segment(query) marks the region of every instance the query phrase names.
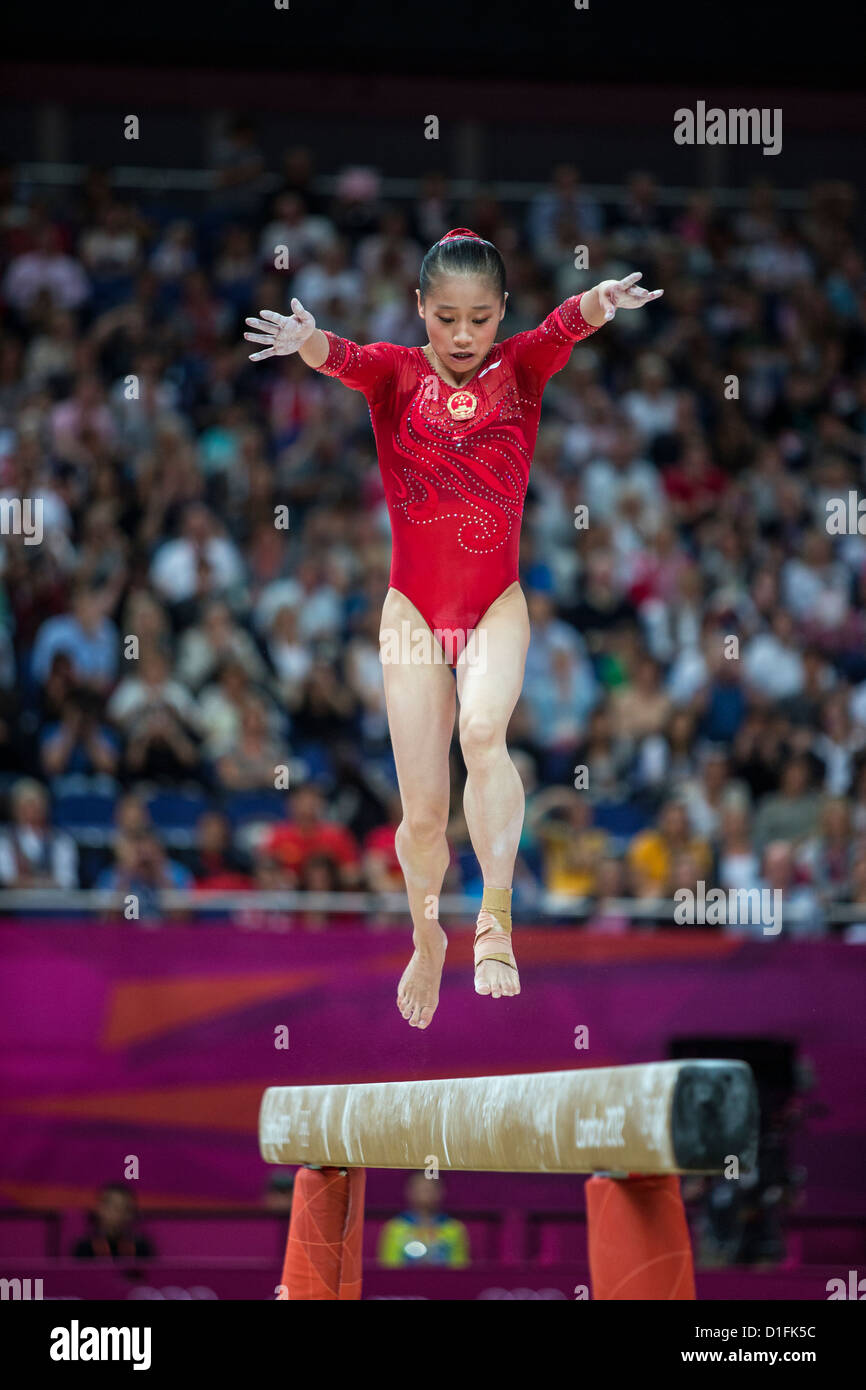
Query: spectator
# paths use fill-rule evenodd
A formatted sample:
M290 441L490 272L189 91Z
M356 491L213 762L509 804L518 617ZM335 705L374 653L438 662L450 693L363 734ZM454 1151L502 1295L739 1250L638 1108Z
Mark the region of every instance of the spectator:
M155 1252L152 1240L135 1230L138 1219L136 1199L131 1189L122 1183L108 1182L100 1188L95 1209L89 1216L90 1233L76 1243L72 1252L75 1258L152 1258Z
M761 801L755 820L754 830L756 845L762 852L771 841L798 842L817 831L820 812L820 798L812 787L812 765L808 757L802 755L791 758L783 764L778 791L767 796Z
M264 157L258 143L255 127L246 116L238 116L233 119L226 134L218 141L214 158L216 174L213 196L214 206L224 215L251 215L257 210L262 196L262 178L264 171Z
M533 681L531 689L523 694L530 713L532 735L535 746L546 754L548 775L553 775L553 769L568 763L574 747L585 732L588 716L597 699L597 688L590 664L579 652L562 647L553 647L550 653L550 682Z
M609 853L609 837L605 831L593 825L593 806L586 793L551 787L537 794L530 803L528 814L531 830L542 847L544 886L549 893L578 897L593 896L598 892L597 872L600 861Z
M289 749L274 737L269 729L267 711L263 703L252 695L245 700L241 710L240 725L236 739L216 763L216 778L218 785L232 792L274 789L278 784L278 775L281 769L288 769Z
M293 1173L276 1172L269 1179L263 1197L263 1205L266 1210L271 1212L284 1220L290 1216L293 1196L293 1191L295 1178Z
M630 919L621 909L620 904L628 897L628 888L622 860L609 856L598 863L595 881L596 900L594 909L586 924L587 930L593 934L619 936L626 934L630 928Z
M192 874L184 865L169 858L156 834L149 829L118 836L115 845L115 862L98 876L95 886L99 889L116 892L125 899L131 896L136 900L137 917L128 920L143 920L160 916L160 897L163 890L192 888L194 882Z
M5 887L18 889L61 888L71 889L78 886L78 852L73 840L65 833L52 829L48 823L49 797L44 787L33 779L25 778L13 783L9 796L11 821L0 830L0 881Z
M343 238L326 243L320 250L317 259L310 262L299 271L294 281L294 293L315 316L326 316L333 322L348 330L354 319L358 303L363 293L363 278L360 272L350 265L347 245Z
M631 750L614 734L609 706L595 709L590 717L586 737L578 745L575 756L575 765L586 768L591 777L592 796L597 800L620 802L628 797L629 782L628 776L632 763Z
M528 235L535 256L542 260L548 256L555 241L556 228L566 219L574 226L576 236L587 239L603 229L603 215L600 207L581 187L580 175L574 164L562 163L553 168L550 187L534 197L530 206L528 221Z
M308 860L315 855L331 856L338 866L339 885L343 889L353 888L359 882L361 864L359 848L350 833L342 826L325 818L325 801L322 789L311 781L300 786L290 793L288 799L291 818L289 823L277 826L265 839L260 852L293 876L297 885L303 876Z
M235 545L219 533L215 521L207 507L198 502L189 506L184 514L181 537L164 543L157 552L151 568L151 579L158 593L170 603L175 605L198 599L228 595L241 584L243 577L243 563Z
M854 723L851 714L849 692L845 687L832 692L825 697L821 712L821 728L812 745L813 751L825 767L825 789L832 795L838 797L846 795L851 787L856 757L866 745L866 729Z
M111 729L102 722L102 700L87 688L71 692L60 722L46 726L42 737L41 750L42 769L47 777L52 778L67 773L79 773L90 776L101 774L113 776L117 770L119 759L119 743Z
M383 1226L379 1239L378 1260L383 1267L404 1268L416 1265L432 1265L463 1269L470 1264L468 1232L462 1222L448 1216L441 1210L444 1194L442 1181L429 1179L422 1172L410 1175L406 1185L407 1209Z
M138 663L138 671L121 681L108 703L108 715L125 736L124 765L129 773L142 778L173 781L193 775L199 765L199 719L195 703L187 690L171 678L168 659L159 646L143 651Z
M759 886L761 869L760 857L755 851L749 811L743 801L735 800L725 805L722 811L718 838L717 869L715 877L718 884L722 889L750 890Z
M79 261L63 253L57 227L47 222L36 234L33 249L14 257L7 268L3 281L4 300L23 318L33 310L41 294L46 291L52 309L78 310L90 296L90 287L86 275Z
M332 894L341 892L340 872L338 862L328 853L311 853L304 861L298 885L300 891L311 894ZM307 930L323 930L333 923L334 919L333 913L327 910L303 908L298 915L298 925ZM341 925L348 925L347 918L341 915L339 919ZM353 924L357 925L357 918Z
M727 807L735 803L745 806L748 801L748 794L744 784L731 778L729 759L724 749L710 745L699 750L699 774L684 781L679 794L687 810L691 827L699 837L714 843L718 836L721 820Z
M263 229L259 242L259 256L262 263L273 267L277 248L285 247L288 265L294 270L307 263L334 241L334 231L328 219L309 214L304 198L297 193L287 191L278 194L273 203L273 218Z
M315 655L308 675L303 683L297 705L293 713L293 727L298 744L309 742L323 750L347 734L352 726L357 709L357 700L337 671L334 663L322 652Z
M826 924L817 895L810 886L797 881L792 845L784 841L774 841L766 845L763 856L763 875L760 888L780 895L782 915L781 930L788 938L798 938L822 936L826 933ZM763 926L753 922L746 928L752 935L764 935ZM778 919L772 925L779 926Z
M196 887L209 890L230 889L241 889L253 887L248 857L232 845L232 825L223 813L208 810L199 817L196 828L196 840L192 868Z
M197 692L212 679L224 661L235 660L253 680L260 682L267 678L267 669L250 634L234 622L229 606L223 600L213 600L205 606L202 623L186 629L181 639L176 669L177 680Z
M204 688L199 697L197 704L199 724L204 740L204 752L207 758L215 760L237 743L240 734L242 715L245 704L256 692L242 664L231 656L224 659L216 673L216 679Z
M676 421L676 397L669 387L669 372L663 359L654 354L645 354L637 363L637 380L634 389L626 393L623 402L623 408L636 433L646 446L651 446L659 436L673 434Z
M795 871L805 876L825 904L842 899L847 892L856 850L854 838L850 803L845 797L828 797L822 805L819 832L802 843L795 854Z
M611 710L615 736L632 741L659 734L666 724L671 712L670 696L663 690L661 670L658 663L648 656L642 656L636 664L633 682L615 689L611 696Z
M279 681L279 688L284 704L291 709L296 707L302 696L306 680L312 668L313 656L310 646L299 639L298 616L296 608L287 604L277 609L271 623L267 651ZM357 678L351 683L357 687Z
M796 627L791 613L785 609L778 609L773 617L770 631L757 634L744 648L743 661L749 688L760 696L776 701L796 699L803 692L805 684L805 671L803 658L796 643Z
M98 591L83 586L74 591L71 614L49 618L38 630L32 657L32 670L35 679L42 684L47 680L57 653L67 654L71 661L74 678L80 685L89 687L100 693L106 693L115 680L118 664L118 635L115 627L106 614L106 596Z
M118 835L136 836L141 833L153 831L153 826L149 808L145 798L139 791L122 793L116 800L114 814L114 825Z
M685 804L675 800L668 800L660 809L656 825L638 833L628 847L627 860L633 879L635 896L640 897L659 898L671 895L676 888L683 886L694 887L691 883L681 883L674 877L675 858L685 851L691 856L701 876L708 874L711 868L711 853L706 841L692 835Z
M636 786L656 795L663 786L676 795L693 775L696 761L695 740L696 718L692 711L675 707L670 714L664 731L644 738L639 745L633 773Z
M116 444L116 427L101 380L96 373L83 372L77 378L73 395L57 404L51 412L50 423L53 449L69 462L87 467L99 463Z

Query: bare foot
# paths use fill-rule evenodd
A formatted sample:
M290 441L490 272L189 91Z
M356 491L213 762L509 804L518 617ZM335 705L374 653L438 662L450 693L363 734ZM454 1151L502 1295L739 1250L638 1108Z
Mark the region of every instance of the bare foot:
M415 950L399 982L397 994L397 1006L403 1018L409 1022L410 1026L425 1029L430 1023L438 1005L440 984L448 938L438 922L430 921L414 933Z

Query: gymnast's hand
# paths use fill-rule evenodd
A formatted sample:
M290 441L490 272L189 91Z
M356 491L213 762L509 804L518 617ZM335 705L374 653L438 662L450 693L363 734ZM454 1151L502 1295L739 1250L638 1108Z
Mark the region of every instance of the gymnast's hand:
M663 294L664 290L658 289L651 292L636 284L642 277L642 272L635 272L621 280L608 280L600 282L595 288L601 309L604 315L604 322L611 321L618 309L640 309Z
M303 307L299 299L293 298L291 302L292 316L285 316L270 310L262 310L260 318L250 317L245 320L246 324L258 332L245 332L244 336L248 341L266 344L265 349L250 355L250 360L256 362L274 355L287 355L298 351L317 329L313 315Z

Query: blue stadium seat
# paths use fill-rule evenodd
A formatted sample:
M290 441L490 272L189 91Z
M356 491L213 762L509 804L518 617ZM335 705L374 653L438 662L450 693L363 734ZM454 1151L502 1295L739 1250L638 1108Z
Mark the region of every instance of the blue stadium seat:
M54 798L52 820L55 827L68 833L80 844L99 845L106 844L113 829L113 818L117 794L94 791L60 793Z
M199 818L211 806L208 798L202 794L159 791L149 798L147 804L149 812L155 826L162 830L193 830Z
M293 744L293 750L297 758L306 765L306 777L311 778L323 777L328 778L334 778L334 770L333 763L326 749L319 744L310 742Z
M211 807L209 799L202 793L184 793L169 791L161 791L148 798L147 805L153 822L163 843L170 849L188 849L195 843L195 828L199 817Z
M653 814L642 806L626 803L612 803L598 803L594 808L593 824L614 836L630 838L651 823Z
M224 810L234 828L255 821L281 821L287 819L286 802L286 793L282 791L270 791L266 790L231 794L225 801Z

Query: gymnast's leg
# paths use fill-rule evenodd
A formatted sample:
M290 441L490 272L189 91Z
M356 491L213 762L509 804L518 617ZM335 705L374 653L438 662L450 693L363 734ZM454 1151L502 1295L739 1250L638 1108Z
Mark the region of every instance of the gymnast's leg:
M521 779L505 747L507 728L522 687L530 632L526 601L519 584L514 583L489 607L475 630L473 661L466 652L457 665L457 687L460 704L459 736L467 773L463 804L470 837L482 871L484 890L476 947L486 934L490 939L485 950L514 959L507 936L510 931L510 889L524 816L525 798ZM491 957L476 964L475 991L496 998L520 993L517 967Z
M412 633L431 630L415 606L397 590L389 589L384 602L380 632L386 705L404 816L395 836L395 848L405 878L413 926L414 953L400 981L396 1006L413 1027L427 1028L436 1010L447 939L439 923L439 895L450 858L445 833L448 821L450 796L449 754L456 713L455 683L447 664L430 661L387 660L387 636L400 633L407 619Z

